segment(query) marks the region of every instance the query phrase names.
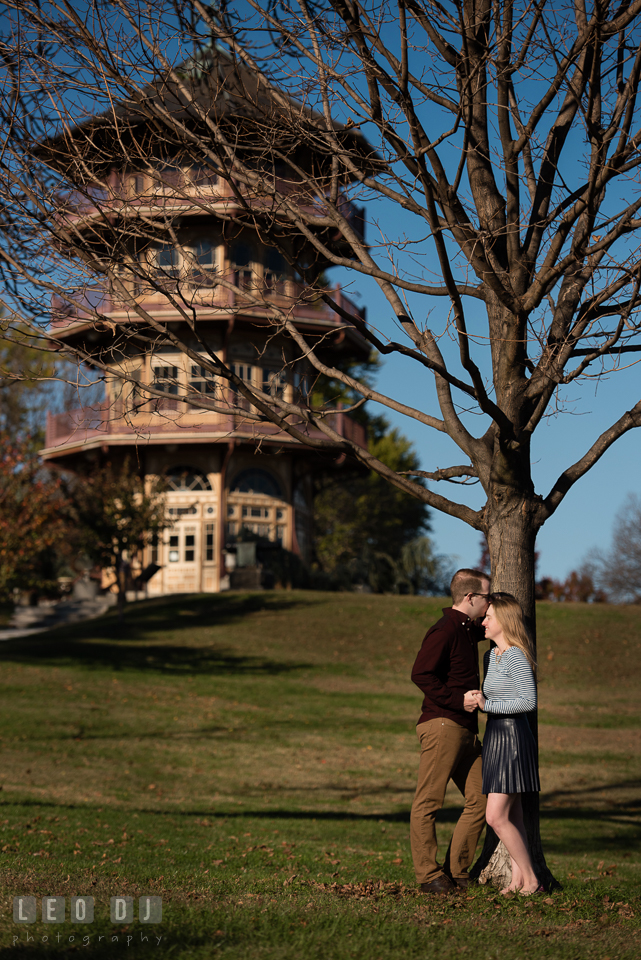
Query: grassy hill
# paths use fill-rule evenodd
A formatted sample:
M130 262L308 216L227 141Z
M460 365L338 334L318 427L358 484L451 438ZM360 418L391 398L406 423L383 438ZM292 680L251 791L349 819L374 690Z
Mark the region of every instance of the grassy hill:
M532 936L530 957L638 957L629 939L640 917L639 857L641 609L578 604L538 606L542 830L549 862L566 890L548 903L502 903L481 887L456 905L432 904L416 896L407 833L417 765L416 722L422 697L408 676L426 628L441 614L438 599L290 592L191 597L139 604L129 610L124 627L111 618L1 645L2 811L5 918L15 893L74 895L94 890L98 912L90 948L99 952L98 934L114 934L108 916L109 896L160 892L168 909L161 929L174 957L300 957L455 957L468 948L478 956L521 957L510 927ZM450 791L439 829L444 848L460 807L460 795ZM2 958L21 948L24 930L4 920ZM127 949L152 952L143 941Z

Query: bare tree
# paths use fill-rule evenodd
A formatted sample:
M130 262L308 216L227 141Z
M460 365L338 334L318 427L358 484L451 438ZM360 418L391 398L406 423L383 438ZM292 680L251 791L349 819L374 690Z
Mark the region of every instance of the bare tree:
M562 409L566 386L619 369L638 346L641 119L637 98L641 58L641 0L554 3L523 0L404 0L370 3L353 0L251 0L217 4L94 0L79 11L72 4L9 0L3 38L2 264L9 294L35 325L46 321L51 293L67 318L85 319L96 339L48 335L55 346L127 382L126 396L161 397L168 384L134 381L124 360L131 345L173 345L226 387L186 398L190 403L273 424L303 443L351 454L391 483L487 535L494 587L514 593L534 620L534 539L569 491L623 433L641 424L641 402L625 411L542 494L534 490L530 439L545 417ZM288 338L296 359L347 386L357 398L378 403L448 436L461 451L457 464L420 474L434 484L480 482L487 499L479 510L393 471L336 428L336 409L312 404L309 390L287 399L267 385L261 390L246 383L215 344L202 336L193 291L193 271L207 276L212 302L259 315L275 336ZM382 355L402 354L437 391L435 409L417 409L380 392L334 365L324 350L324 337L308 338L295 322L296 303L321 301L341 318L346 336L355 332ZM240 257L232 271L217 271L186 242L181 219L186 209L213 210L213 193L205 188L217 178L216 208L230 242L251 227L300 280L278 300L265 292L279 282L278 269L252 279ZM321 278L331 265L375 281L388 304L370 324ZM376 236L365 241L356 200L385 205ZM153 292L172 306L171 323L149 306ZM481 430L471 429L469 411L481 416ZM167 252L152 260L161 237Z
M596 548L589 553L583 568L584 573L592 578L595 582L614 602L633 603L641 603L641 498L637 495L630 494L615 519L610 550L604 551Z

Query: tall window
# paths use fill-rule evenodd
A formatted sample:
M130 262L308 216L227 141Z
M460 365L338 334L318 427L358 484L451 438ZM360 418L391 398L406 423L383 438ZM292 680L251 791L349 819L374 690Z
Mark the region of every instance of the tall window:
M253 378L253 369L251 365L244 363L231 363L231 369L234 374L247 384L251 385ZM249 409L249 402L237 389L234 385L231 385L234 403L244 409Z
M232 245L231 254L232 268L234 272L234 282L237 288L250 290L253 286L253 272L251 267L252 255L251 249L248 244L241 242L237 242Z
M169 365L153 366L153 384L154 388L159 389L168 394L173 395L178 395L178 367Z
M129 393L127 405L129 413L135 413L139 412L145 402L145 399L142 395L140 389L141 373L140 369L130 371L131 382L129 386Z
M192 364L190 368L189 388L191 392L202 394L213 400L219 394L219 388L213 373L201 366Z
M204 560L206 563L210 563L214 561L215 544L215 523L205 523L205 530L204 555Z
M169 542L168 559L169 563L178 563L180 562L191 563L195 562L196 552L196 526L187 526L180 530L170 535Z
M210 286L214 285L214 276L217 270L217 245L209 240L199 240L194 247L194 263L192 269L192 277L197 281L199 285Z
M180 554L179 545L180 539L178 534L172 534L169 538L169 548L168 557L169 563L175 563L180 561Z
M285 539L286 507L280 485L274 476L262 469L251 468L241 472L235 479L229 490L228 498L226 536L233 538L247 531L269 540L282 543Z
M293 384L295 396L295 400L305 400L309 395L310 388L309 383L309 377L304 373L299 365L298 369L294 371L293 380Z
M155 271L157 279L161 280L166 278L177 279L180 273L180 255L178 250L174 247L170 245L165 245L156 249L155 256L156 267Z
M231 366L232 372L242 380L250 384L252 380L253 373L251 365L243 363L232 363Z
M159 365L152 368L153 377L152 386L156 389L168 394L168 399L156 399L152 403L152 408L158 410L177 409L178 403L177 399L169 399L178 395L178 367L171 365Z
M185 528L184 551L184 556L185 562L194 562L195 558L195 532L196 528L192 526Z
M262 386L263 392L267 393L276 398L283 399L287 380L287 374L285 370L276 370L267 368L263 368L263 378Z
M281 253L273 248L269 248L265 251L264 272L264 283L266 292L283 295L285 292L285 282L288 270L288 266L284 258Z

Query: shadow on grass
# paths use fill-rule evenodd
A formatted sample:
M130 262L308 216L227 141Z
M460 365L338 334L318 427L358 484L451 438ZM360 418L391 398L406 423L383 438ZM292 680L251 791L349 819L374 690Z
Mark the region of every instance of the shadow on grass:
M219 807L215 809L178 809L171 807L165 810L136 805L126 807L112 806L109 811L114 815L130 816L132 810L146 816L161 817L200 818L213 821L233 819L238 820L256 819L261 820L328 821L364 821L410 823L410 807L386 812L369 813L342 809L329 810L312 808L303 810L282 806L272 808L262 807L241 810ZM638 827L636 810L640 805L638 799L630 802L622 801L607 809L591 806L570 806L563 808L550 808L542 805L541 821L592 821L596 823L634 828ZM89 804L60 803L32 798L5 798L0 801L0 809L16 807L72 811L76 810L89 811L93 807ZM452 823L459 819L463 807L462 800L461 805L443 807L436 816L438 821ZM613 783L600 790L638 789L641 785L641 780ZM542 803L557 795L550 794L542 798ZM369 795L367 791L360 790L358 796ZM630 845L630 836L621 841ZM398 788L388 788L390 792L398 792ZM379 794L388 790L369 791ZM564 791L563 795L568 796L572 791ZM345 792L345 786L336 789ZM587 791L575 791L578 795Z
M599 795L623 790L634 791L641 791L641 780L635 779L616 782L596 787L590 786L572 789L552 791L541 795L541 805L546 807L542 815L550 818L568 816L573 817L576 803L580 803L580 799L598 792ZM605 801L612 806L625 809L641 808L641 797L633 800L618 801L614 800ZM568 805L562 808L561 804ZM553 810L549 807L551 803ZM555 809L556 804L560 806Z
M288 611L297 606L309 606L323 601L289 597L279 594L219 594L196 598L187 596L165 600L141 601L128 611L125 623L119 624L116 613L88 622L65 625L43 634L7 641L0 645L0 662L34 663L58 666L73 663L93 667L107 667L114 670L133 669L148 672L179 674L193 673L255 675L268 674L275 675L308 668L310 664L286 662L250 655L239 655L222 646L204 642L192 644L150 643L146 637L156 638L165 631L205 629L209 627L233 624L253 613Z
M148 937L148 942L140 942L140 934L138 930L126 934L106 932L102 935L103 943L98 943L98 933L86 934L84 928L71 932L66 924L64 932L60 934L60 943L56 944L57 933L47 932L47 934L29 933L29 937L33 937L34 942L27 942L27 933L23 925L12 937L17 938L12 946L0 948L0 959L5 960L17 960L24 957L27 949L28 956L34 960L53 957L62 958L77 958L79 951L91 950L91 957L102 958L113 958L117 952L126 949L127 957L144 957L151 956L158 958L159 952L179 947L195 949L213 945L211 935L196 935L186 933L178 937L165 934L149 934L146 929L144 936ZM90 936L89 942L83 945L83 936ZM42 943L42 936L48 936L48 942ZM69 936L74 936L74 942L69 943ZM157 939L158 935L162 937L161 944ZM112 942L112 936L119 938Z

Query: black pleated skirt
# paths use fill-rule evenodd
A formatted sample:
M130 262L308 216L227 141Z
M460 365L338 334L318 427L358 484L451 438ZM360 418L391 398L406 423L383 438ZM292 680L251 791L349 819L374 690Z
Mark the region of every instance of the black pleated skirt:
M487 725L482 748L482 794L497 793L505 794L541 791L537 767L535 742L527 718L524 714L512 716L502 716L490 714L487 720Z

